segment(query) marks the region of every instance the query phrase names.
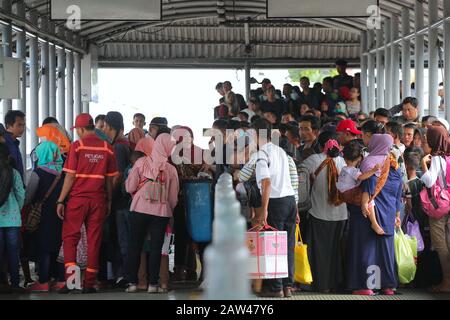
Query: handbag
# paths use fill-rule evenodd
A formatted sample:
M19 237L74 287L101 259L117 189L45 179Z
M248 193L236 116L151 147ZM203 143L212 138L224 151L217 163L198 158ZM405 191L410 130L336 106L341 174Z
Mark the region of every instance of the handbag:
M55 178L52 184L47 192L41 200L34 203L27 207L25 214L26 219L24 225L26 231L33 232L37 230L39 226L41 218L43 205L53 192L61 178L61 174L55 177Z
M411 212L408 212L404 219L403 223L402 224L402 230L408 235L417 239L417 250L418 252L422 252L425 248L424 242L420 229L419 221L418 220L413 218Z
M247 197L249 202L249 206L252 208L260 208L262 205L262 196L259 188L257 184L256 178L253 174L253 177L249 180L243 183L247 193ZM259 150L264 153L267 158L268 159L269 159L269 155L263 150ZM264 159L260 159L260 158L255 162L262 161L267 161ZM270 167L270 159L267 163L267 166ZM256 167L256 162L255 165Z
M442 167L442 163L440 160L441 170L440 174L443 182L443 186L442 187L437 179L435 184L430 188L425 188L421 191L420 196L422 203L423 210L430 218L437 219L441 219L449 213L450 209L450 194L448 190L448 186L446 176Z
M297 223L295 233L296 241L294 254L295 264L294 281L302 284L309 285L313 282L311 269L310 267L307 250L307 245L303 243L300 231L299 225Z

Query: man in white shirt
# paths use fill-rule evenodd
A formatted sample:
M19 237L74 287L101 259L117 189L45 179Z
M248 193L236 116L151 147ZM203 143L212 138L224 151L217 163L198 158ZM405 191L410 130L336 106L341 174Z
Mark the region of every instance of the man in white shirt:
M290 297L293 285L294 265L295 229L296 224L297 208L295 200L295 192L292 186L292 182L289 167L289 161L286 152L278 146L271 142L271 134L272 126L266 119L258 119L252 126L258 136L258 144L259 148L256 166L256 180L262 196L262 210L263 216L256 219L259 224L263 225L267 224L280 231L286 231L288 238L288 278L267 280L267 287L261 292L261 296L270 297Z

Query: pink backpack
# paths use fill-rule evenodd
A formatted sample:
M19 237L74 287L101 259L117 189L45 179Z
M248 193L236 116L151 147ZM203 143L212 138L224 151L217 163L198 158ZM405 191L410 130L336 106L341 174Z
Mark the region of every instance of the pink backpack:
M423 209L426 214L430 217L436 219L440 219L450 213L450 194L448 188L449 183L448 179L448 175L450 164L450 157L445 157L446 163L446 169L445 174L441 163L441 176L444 186L440 186L439 179L437 179L435 184L430 188L424 187L420 194Z

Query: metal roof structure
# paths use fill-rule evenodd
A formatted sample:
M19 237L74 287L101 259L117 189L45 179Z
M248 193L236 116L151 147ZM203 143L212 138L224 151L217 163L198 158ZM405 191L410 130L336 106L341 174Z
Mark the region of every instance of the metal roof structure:
M218 66L231 67L243 64L243 61L250 60L254 66L260 65L276 67L297 66L331 66L335 58L346 58L354 65L359 65L361 32L367 30L366 19L362 18L267 19L267 0L242 1L208 0L187 1L181 0L162 0L162 21L144 22L110 21L87 21L82 23L81 30L74 32L80 48L86 50L89 44L99 45L99 64L105 66L117 66L162 67L167 66L170 59L170 66ZM400 17L404 7L411 11L410 18L411 29L415 27L414 12L415 0L380 0L381 15L385 18ZM45 20L50 18L50 0L25 0L27 15L35 15ZM65 33L63 22L55 22L56 32L50 28L48 32L72 43L72 33ZM424 5L424 23L428 24L428 1L422 1ZM443 1L439 1L439 17L443 17ZM5 11L1 8L0 17L4 17Z

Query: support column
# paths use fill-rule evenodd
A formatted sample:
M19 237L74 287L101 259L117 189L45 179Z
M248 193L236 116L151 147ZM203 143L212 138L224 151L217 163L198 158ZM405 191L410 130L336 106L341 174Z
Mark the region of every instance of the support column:
M419 116L425 116L424 108L425 104L424 97L424 35L417 35L415 39L415 76L416 80L415 83L415 95L418 100L419 106ZM415 13L416 31L418 31L424 27L424 11L422 2L420 0L416 0L415 5Z
M375 54L369 53L368 59L368 82L369 86L368 95L368 112L375 110L376 102L375 78ZM372 45L374 42L375 34L373 30L369 30L368 33L368 42L367 49L370 53L370 51L372 49Z
M383 55L384 57L384 52L380 49L383 45L383 31L380 29L376 29L376 46L379 50L377 51L376 56L376 104L375 108L385 108L385 80L384 75L385 73Z
M65 48L57 48L57 71L58 69L57 78L57 118L60 124L64 127L66 127L65 118L65 94L66 94L65 90L66 70L65 72L66 67L66 63Z
M428 37L428 47L429 59L428 63L429 77L429 114L436 117L439 115L439 98L438 94L439 86L439 81L438 77L439 75L438 38L438 29L430 29ZM438 0L429 0L429 24L431 25L438 20L438 14L439 10L438 5Z
M391 47L387 45L391 42L391 19L386 17L384 24L385 47L385 104L385 108L390 108L393 106L392 101L392 89L393 83L392 74L392 70Z
M39 122L39 68L38 61L39 57L38 46L38 38L34 36L29 38L30 62L30 100L29 109L26 114L30 119L30 148L33 149L38 143L38 138L36 134L35 135L35 130L38 126ZM30 15L30 19L35 25L37 22L37 17L35 13L31 13Z
M28 112L27 111L26 78L27 78L26 71L26 61L27 55L26 38L26 34L23 28L21 32L17 32L16 36L17 42L17 57L24 60L20 68L21 79L20 86L20 93L21 98L18 102L17 108L24 113ZM25 161L27 153L26 151L27 141L27 134L24 134L21 138L20 148L21 154L26 166L26 161ZM25 2L21 1L16 4L16 12L17 16L25 19L25 8L24 3Z
M82 105L81 96L82 98L81 89L81 55L78 53L74 53L74 65L75 69L74 78L74 108L75 113L74 116L75 116L79 115L82 111Z
M450 50L444 50L444 81L445 91L444 95L445 109L445 116L448 122L450 120L450 102L449 104L450 98ZM448 19L444 24L444 48L450 48L450 22ZM450 1L444 1L444 17L450 17Z
M90 111L90 109L89 102L83 102L83 107L82 112L85 113L89 113Z
M12 55L12 26L10 23L7 25L2 25L2 34L3 52L5 57L11 57ZM7 112L12 109L12 100L10 99L3 99L2 104L3 102L3 115L6 115ZM1 4L2 4L2 8L5 12L10 13L12 12L12 1L10 0L3 0ZM5 81L7 80L6 78Z
M411 40L403 40L402 45L402 99L411 96ZM410 34L410 10L407 8L402 8L402 36L404 37Z
M39 124L41 124L43 120L49 116L49 56L49 46L48 41L40 43L41 51L41 104L40 113ZM45 30L49 29L45 18L42 18L40 25L41 25L41 29Z
M361 35L361 89L361 104L362 108L361 110L366 113L368 113L368 92L367 87L368 61L368 57L363 54L366 52L367 46L367 32L362 30Z
M391 67L392 75L391 73L392 81L392 93L391 106L400 104L400 52L398 44L394 44L391 48ZM399 21L398 17L394 15L391 19L391 41L397 40L399 37Z
M74 120L73 121L74 111L74 100L73 95L74 83L73 78L74 80L73 56L73 52L66 52L66 110L65 119L66 127L69 128L73 126Z
M246 97L246 101L249 101L250 97L250 93L251 87L250 82L251 74L250 76L251 71L250 68L250 64L247 60L245 63L245 83Z

